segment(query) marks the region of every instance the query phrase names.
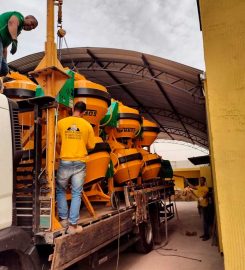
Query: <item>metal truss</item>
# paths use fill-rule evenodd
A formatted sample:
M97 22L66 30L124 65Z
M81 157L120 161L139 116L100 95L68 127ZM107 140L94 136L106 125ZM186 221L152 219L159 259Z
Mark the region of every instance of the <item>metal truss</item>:
M138 106L143 107L143 105L132 93L126 86L122 84L118 78L112 73L109 71L108 71L105 69L106 74L118 84L120 88L122 88L124 92L126 92L135 102ZM146 113L149 114L152 119L159 125L163 132L164 132L172 139L173 139L172 135L166 130L165 129L162 125L155 117L151 112L146 109ZM88 48L87 51L87 52L94 62L102 68L104 69L104 64L99 61Z
M174 112L166 110L159 108L146 107L148 106L141 108L137 107L133 107L140 111L142 114L146 113L145 108L153 114L162 117L164 117L172 119L178 121L178 118ZM206 124L199 122L191 118L179 114L179 116L184 124L185 124L204 133L208 132L207 131L207 127Z
M118 61L107 61L99 59L93 54L91 50L87 49L87 53L90 57L92 61L77 62L76 67L80 72L87 71L99 71L104 72L117 84L111 87L122 88L133 100L137 104L137 108L142 108L140 111L148 114L159 126L162 132L166 133L172 140L174 139L169 130L170 129L165 127L156 119L155 115L164 116L180 122L183 128L183 133L194 145L196 140L202 142L202 141L188 131L186 124L198 129L203 132L206 132L206 126L192 119L183 116L179 114L163 87L164 84L185 92L198 99L199 101L204 99L201 82L195 85L193 82L180 78L175 74L171 74L164 71L151 68L144 54L142 57L142 64L132 64L117 60ZM132 77L136 76L141 78L141 80L147 79L154 82L168 103L172 110L171 112L152 108L143 106L143 105L122 81L121 82L115 74L116 73L122 73L131 75ZM182 87L176 86L180 84L180 81ZM176 134L176 129L173 134Z
M189 139L189 135L190 135L192 139L191 142L193 141L192 145L193 144L198 143L198 144L203 146L203 147L207 148L209 147L208 140L204 138L200 138L202 137L196 135L192 133L191 134L187 134L184 130L165 126L165 130L167 130L170 134L177 135L181 137L183 137ZM179 139L174 139L177 140ZM161 132L161 129L160 130Z
M202 106L205 105L205 96L204 98L202 83L200 78L192 81L187 78L182 78L174 70L170 72L161 67L157 67L147 60L147 56L142 54L141 57L142 61L128 62L128 63L123 59L114 59L108 60L108 58L98 57L93 53L93 49L87 49L85 55L75 57L75 61L72 61L68 58L69 54L62 54L62 64L71 68L74 68L80 72L89 72L89 78L92 78L93 71L100 72L104 72L116 84L106 88L121 88L135 103L141 112L148 114L150 118L158 124L162 132L166 133L170 139L175 140L172 135L179 135L185 137L194 144L196 142L206 147L208 145L207 140L199 137L193 134L187 129L187 125L206 133L206 125L198 122L192 119L179 114L175 106L165 90L166 86L171 87L171 89L184 92L192 97L194 102ZM167 101L172 111L169 111L149 107L145 107L142 103L126 85L134 82L132 81L136 79L135 83L147 81L153 82L162 94L163 98ZM178 121L183 129L177 129L166 127L158 120L157 115ZM124 74L131 78L131 82L120 81L118 74ZM34 60L32 58L25 66L20 68L23 71L28 72ZM39 53L41 58L42 54L43 53Z
M200 80L196 85L191 81L179 77L175 74L171 74L165 71L159 70L155 68L148 68L147 63L137 64L132 64L117 60L112 61L104 60L99 60L102 66L98 65L97 61L92 61L82 60L76 63L76 67L80 72L93 70L96 71L110 71L108 72L127 74L132 76L139 77L143 80L145 79L161 83L161 84L170 86L178 90L183 91L190 95L198 101L198 103L203 104L205 99L202 89L202 84ZM151 70L155 74L153 75L151 74ZM181 83L181 87L179 86Z
M194 146L193 144L183 141L172 140L162 139L158 139L154 141L154 144L161 144L165 143L168 144L168 143L172 144L183 145L187 147L189 147L204 153L207 155L209 154L209 149L195 144Z
M158 81L154 81L154 82L157 86L159 90L162 94L165 99L171 108L172 110L175 114L178 120L181 124L186 133L193 144L194 142L181 118L180 117L178 112L167 93L166 92L164 88ZM145 56L142 53L142 59L144 63L144 64L147 68L151 75L152 76L154 77L155 75L154 71L151 69L150 65L147 60Z

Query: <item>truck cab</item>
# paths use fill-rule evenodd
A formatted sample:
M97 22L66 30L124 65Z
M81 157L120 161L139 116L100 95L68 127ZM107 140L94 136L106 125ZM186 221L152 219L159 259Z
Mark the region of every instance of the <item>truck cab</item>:
M97 266L118 254L118 241L120 237L120 252L131 245L135 245L137 252L146 253L151 251L154 243L161 243L161 224L174 216L173 203L164 204L163 199L171 197L173 186L169 181L165 182L163 177L154 178L154 184L146 183L136 190L132 187L123 188L122 197L122 205L116 203L117 207L113 209L103 204L98 204L96 209L97 215L93 217L86 209L81 208L79 223L85 229L79 234L66 234L65 229L61 227L49 228L51 222L55 221L57 213L50 202L50 197L44 194L51 191L55 199L55 188L51 186L47 188L45 174L41 167L43 159L42 138L42 129L46 128L44 119L47 114L47 110L52 110L57 104L53 98L47 96L37 97L15 101L0 93L0 111L2 127L0 129L0 167L1 171L0 184L0 270L27 270L50 269L54 270L65 269L76 262L89 256L92 265ZM28 136L25 135L24 125L18 122L25 113L33 115L32 121L33 129L32 134L30 126ZM23 137L31 138L33 143L27 150L24 146Z
M12 208L13 201L12 203L13 187L13 156L12 133L11 112L9 106L9 103L7 97L1 94L0 97L0 113L1 117L0 140L0 149L1 153L0 158L0 172L1 170L0 184L1 188L0 189L0 230L10 227L12 224L12 214L13 206Z
M18 105L14 102L10 100L4 95L0 93L0 113L1 117L0 140L0 170L1 174L0 179L0 269L8 270L17 269L39 269L39 261L35 247L32 244L31 236L26 233L23 229L17 226L16 221L15 200L14 191L16 167L21 157L21 146L20 131L18 119Z

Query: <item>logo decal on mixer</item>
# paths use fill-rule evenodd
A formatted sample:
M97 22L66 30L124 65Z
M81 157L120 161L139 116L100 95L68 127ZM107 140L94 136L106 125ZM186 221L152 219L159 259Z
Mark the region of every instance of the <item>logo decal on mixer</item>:
M135 128L117 128L117 132L121 133L124 132L131 132L135 133Z
M86 116L96 116L97 115L97 111L95 110L86 110L84 114Z

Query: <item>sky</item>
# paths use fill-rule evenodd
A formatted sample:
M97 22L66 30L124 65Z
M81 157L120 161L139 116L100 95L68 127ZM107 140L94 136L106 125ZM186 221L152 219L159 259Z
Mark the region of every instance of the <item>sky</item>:
M204 66L202 39L202 34L199 27L199 23L196 0L86 0L63 0L63 28L67 31L66 38L68 47L101 47L116 48L132 50L150 54L171 60L203 70ZM46 37L46 0L9 0L7 1L1 1L1 12L13 10L19 11L25 16L30 14L35 16L39 22L38 28L30 32L23 31L19 37L18 52L13 56L9 55L8 61L14 60L26 55L44 50L44 44Z
M196 0L63 0L63 28L67 31L66 38L67 44L69 48L76 47L96 47L115 48L131 50L154 55L200 69L205 70L202 39L202 33L200 30ZM29 32L23 31L18 38L18 52L13 56L9 54L8 58L8 62L36 52L43 51L46 38L46 0L9 0L7 1L1 1L0 11L3 12L14 10L21 12L24 16L31 14L38 18L39 24L37 28ZM158 145L159 153L163 152L165 158L172 160L177 159L179 160L194 156L205 155L198 147L196 150L192 147L175 144L163 144L163 151ZM55 13L57 17L57 7ZM63 48L67 48L64 44Z

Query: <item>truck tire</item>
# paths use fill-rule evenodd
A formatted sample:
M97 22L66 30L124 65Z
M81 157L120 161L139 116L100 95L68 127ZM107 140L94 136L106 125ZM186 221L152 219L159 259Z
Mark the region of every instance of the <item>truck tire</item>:
M8 270L41 270L40 264L39 257L36 247L32 244L31 240L31 236L19 227L12 226L7 228L0 230L0 267L6 266Z
M159 205L157 201L156 203L149 205L149 214L152 227L153 235L153 240L154 244L161 244L162 240L161 231L161 226L159 214Z
M153 248L153 236L152 227L150 222L144 222L140 224L139 225L139 232L140 240L136 243L135 247L137 252L145 254L149 253Z
M20 259L17 253L12 251L7 251L0 253L0 270L2 269L9 270L24 270L21 266Z

